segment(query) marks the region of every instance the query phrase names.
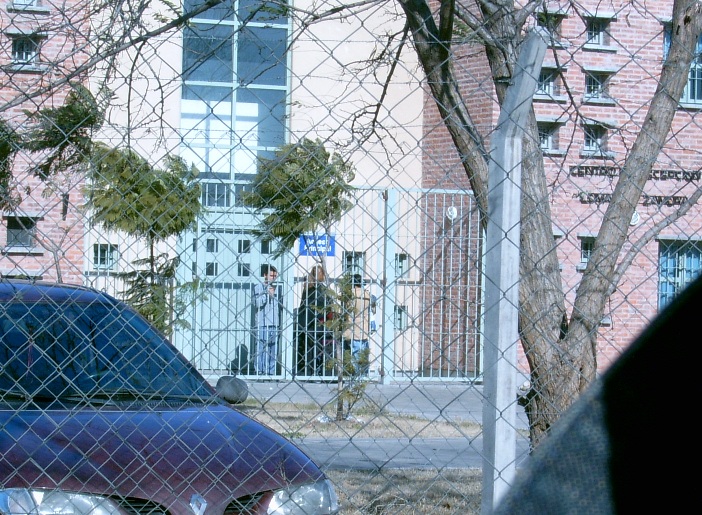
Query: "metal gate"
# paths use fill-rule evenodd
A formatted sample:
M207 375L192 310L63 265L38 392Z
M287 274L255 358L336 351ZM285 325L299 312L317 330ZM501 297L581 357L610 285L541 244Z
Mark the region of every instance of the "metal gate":
M332 287L345 272L361 273L366 286L377 300L374 316L375 330L370 339L370 378L381 381L448 379L476 380L481 372L480 331L482 298L481 271L482 242L477 211L472 195L463 191L358 189L353 207L329 235L333 248L324 258ZM206 375L238 374L247 377L254 375L253 361L256 350L252 290L260 278L257 270L261 263L270 262L265 246L250 230L242 230L240 224L238 229L199 229L197 241L184 247L184 263L192 270L202 269L214 275L205 277L201 294L187 318L189 328L178 328L174 339L177 346ZM275 264L280 274L279 289L282 301L281 331L278 349L278 367L271 379L334 380L327 372L308 375L298 365L298 329L295 322L305 275L319 258L303 255L298 247Z

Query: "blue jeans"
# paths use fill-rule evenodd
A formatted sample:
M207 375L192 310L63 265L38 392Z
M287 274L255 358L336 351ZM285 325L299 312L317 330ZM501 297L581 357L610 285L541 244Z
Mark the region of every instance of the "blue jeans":
M368 340L351 340L351 351L353 363L357 375L368 375L369 369L368 365L369 353L369 344ZM367 361L361 366L359 362L360 360L362 351L366 351L364 358Z
M263 326L258 328L258 344L256 362L256 370L258 374L274 375L276 372L277 346L279 330L276 326Z

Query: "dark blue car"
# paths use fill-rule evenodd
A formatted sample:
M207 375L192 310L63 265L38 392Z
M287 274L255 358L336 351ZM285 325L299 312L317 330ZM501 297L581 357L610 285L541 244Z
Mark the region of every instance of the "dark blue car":
M201 515L270 514L330 514L339 511L334 488L317 466L287 439L247 417L225 402L168 340L128 306L103 293L83 287L4 279L0 280L0 514L59 513L66 515L141 514Z

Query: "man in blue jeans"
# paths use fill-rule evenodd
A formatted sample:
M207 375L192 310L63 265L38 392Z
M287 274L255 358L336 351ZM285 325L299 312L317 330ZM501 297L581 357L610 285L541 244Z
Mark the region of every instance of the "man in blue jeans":
M260 375L274 375L276 371L276 364L278 347L279 325L280 309L281 305L277 293L277 288L275 281L278 275L277 269L272 265L264 264L261 268L262 283L256 284L254 288L254 297L256 309L257 347L256 360L256 372Z

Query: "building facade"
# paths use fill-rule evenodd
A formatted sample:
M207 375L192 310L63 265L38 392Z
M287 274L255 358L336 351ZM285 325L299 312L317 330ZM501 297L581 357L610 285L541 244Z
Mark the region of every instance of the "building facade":
M97 139L116 147L131 148L158 167L167 155L176 154L198 169L204 212L192 230L158 243L157 253L179 258L178 283L199 282L202 291L177 314L173 341L205 373L252 373L255 343L253 290L262 264L274 264L280 272L282 319L279 363L274 379L295 376L296 317L305 275L323 259L333 287L344 273L359 273L378 302L371 345L371 376L380 379L479 379L481 374L482 238L478 214L465 174L432 99L426 96L415 53L406 50L397 68L388 60L369 61L384 35L402 32L400 6L380 4L351 18L333 17L320 24L308 16L313 4L295 1L290 10L249 0L223 3L194 15L185 26L126 49L112 67L98 65L85 80L95 94L109 89L111 102ZM551 2L531 20L552 35L533 104L551 193L554 240L559 257L567 302L572 301L618 173L640 127L667 50L671 6L658 1L643 11L627 1ZM4 211L0 273L85 283L118 295L125 288L120 276L146 255L145 242L94 227L82 207L81 184L68 180L48 186L33 175L31 156L17 157L14 184L23 187L22 203ZM303 137L322 140L328 150L341 152L355 166L353 208L320 240L304 240L277 258L275 244L256 234L259 215L241 205L240 196L257 172L258 160ZM62 104L69 89L53 89L51 95L28 96L61 70L67 78L86 58L77 48L98 52L99 37L86 46L81 39L105 29L111 19L108 12L95 13L89 27L52 34L47 29L70 23L50 6L31 0L8 4L2 19L5 80L2 86L5 119L21 127L25 109ZM665 227L634 256L609 304L600 332L598 363L603 370L668 300L700 270L699 215L696 205ZM699 189L699 129L693 121L702 103L702 75L695 60L670 139L658 159L631 224L631 247L655 225L670 217ZM471 114L487 138L500 114L482 47L456 42L457 66ZM141 18L144 31L155 30L173 13L165 6ZM204 2L184 0L183 13L196 12Z
M11 131L21 135L29 134L39 123L39 119L28 119L26 111L31 113L63 105L75 84L83 84L86 78L79 68L89 57L84 50L89 30L87 23L75 9L79 2L69 0L59 9L55 4L41 0L16 0L3 3L0 13L0 120L3 125L3 167L1 207L3 219L0 228L0 276L39 278L78 283L82 282L82 266L84 251L84 221L77 207L81 202L81 179L66 169L42 180L40 166L47 153L20 151L9 135Z
M616 1L550 2L534 16L531 24L545 30L550 40L538 81L534 107L550 193L554 238L558 254L567 303L571 306L606 208L626 158L643 123L649 103L655 91L669 43L672 2L649 3L644 11L631 2ZM630 224L629 237L619 261L629 263L608 303L598 337L598 369L602 372L670 299L700 272L701 234L700 206L694 204L679 217L678 210L699 191L701 169L698 114L702 104L701 61L697 53L669 138L657 159ZM488 65L480 49L468 44L455 48L465 96L474 119L487 138L498 120L499 110L494 97ZM470 187L444 130L430 132L424 162L423 186L432 187L449 181L459 187ZM436 126L439 114L431 104L426 111L426 127Z

